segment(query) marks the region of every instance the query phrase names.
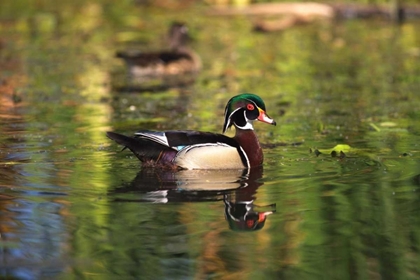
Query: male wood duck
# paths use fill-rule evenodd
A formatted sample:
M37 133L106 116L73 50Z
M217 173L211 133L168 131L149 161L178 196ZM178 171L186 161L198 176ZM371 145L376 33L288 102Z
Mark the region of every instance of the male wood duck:
M199 56L186 45L189 39L187 26L183 23L176 22L172 24L168 34L169 40L169 49L161 52L142 53L136 52L117 52L117 57L124 59L128 68L131 78L150 76L160 76L186 74L198 72L201 68L201 60Z
M225 108L224 117L223 133L233 125L236 129L235 137L231 138L222 134L194 131L167 131L163 132L149 131L136 131L134 138L111 132L107 132L108 137L132 151L145 166L158 166L176 169L240 169L256 167L263 164L263 153L252 124L255 120L274 125L277 123L267 115L265 104L259 96L249 93L245 93L233 97L229 100Z

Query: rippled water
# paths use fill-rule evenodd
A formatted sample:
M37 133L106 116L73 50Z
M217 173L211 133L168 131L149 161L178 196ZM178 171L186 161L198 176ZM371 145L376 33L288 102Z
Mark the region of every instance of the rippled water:
M123 67L113 56L115 51L137 40L150 47L157 40L171 20L183 18L182 13L139 9L144 29L139 30L134 11L125 7L132 17L122 17L112 21L106 7L89 3L73 18L63 17L56 27L41 24L55 18L53 13L37 14L38 25L22 27L26 19L17 19L12 28L1 20L2 43L0 49L0 178L0 277L22 279L409 279L419 278L420 222L420 148L419 101L420 76L418 22L408 22L398 28L386 22L351 21L334 24L322 23L272 34L253 33L246 18L193 18L190 23L194 39L193 46L202 56L204 68L194 84L183 88L142 92L114 86L126 82L121 74ZM153 169L141 169L136 158L104 136L108 130L129 134L138 129L192 129L221 132L225 102L233 95L245 91L257 93L264 98L269 115L278 121L278 127L255 124L265 155L264 168L253 170L223 171L188 171L172 172ZM350 146L343 153L331 151L338 144ZM91 22L85 22L83 15L96 15ZM144 31L155 25L158 31ZM192 14L205 12L192 10Z

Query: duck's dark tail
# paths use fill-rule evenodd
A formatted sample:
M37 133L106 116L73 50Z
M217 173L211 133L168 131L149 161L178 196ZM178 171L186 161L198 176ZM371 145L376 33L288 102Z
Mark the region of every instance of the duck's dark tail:
M143 138L135 137L130 137L120 134L112 132L106 132L107 137L113 140L119 144L130 150L140 161L145 162L152 162L161 164L165 164L170 162L176 155L176 151L168 147L152 141Z

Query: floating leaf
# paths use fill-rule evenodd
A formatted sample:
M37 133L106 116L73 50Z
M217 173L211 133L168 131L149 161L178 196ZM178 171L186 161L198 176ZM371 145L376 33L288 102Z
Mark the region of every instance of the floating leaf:
M379 126L384 127L395 127L398 125L394 122L383 122L379 124L381 125Z
M314 153L318 156L320 154L331 154L331 156L336 157L344 158L348 152L352 149L349 145L345 144L339 144L337 145L331 149L315 149Z

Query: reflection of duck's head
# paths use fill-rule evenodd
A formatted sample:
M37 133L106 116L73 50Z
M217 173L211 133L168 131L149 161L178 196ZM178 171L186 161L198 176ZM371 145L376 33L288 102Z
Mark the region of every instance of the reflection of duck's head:
M231 230L240 231L255 231L263 228L268 215L273 214L276 210L276 204L272 204L265 206L258 206L254 204L255 196L259 187L264 184L260 180L262 177L263 171L262 167L251 169L247 176L247 187L238 189L233 192L227 193L224 196L225 212L225 216Z
M225 216L229 224L230 230L243 231L253 231L262 229L264 227L267 216L275 212L275 204L272 204L265 207L269 207L272 209L269 211L256 211L255 206L252 201L246 202L233 202L228 200L226 195L224 200L225 206Z

